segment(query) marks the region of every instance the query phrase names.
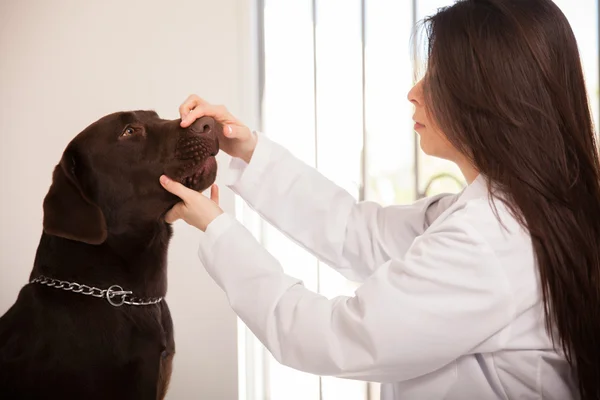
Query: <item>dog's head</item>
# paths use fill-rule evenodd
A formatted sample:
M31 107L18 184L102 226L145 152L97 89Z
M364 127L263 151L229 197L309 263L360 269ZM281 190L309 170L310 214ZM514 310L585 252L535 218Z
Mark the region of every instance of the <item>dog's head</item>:
M181 128L179 120L163 120L153 111L133 111L110 114L93 123L76 136L67 146L58 165L54 169L52 184L43 202L44 220L44 231L48 234L91 244L101 244L112 234L125 234L135 226L162 221L164 214L180 199L166 191L159 183L160 174L164 174L196 191L204 191L215 181L217 170L215 156L219 150L217 133L222 127L209 117L200 118L187 128Z

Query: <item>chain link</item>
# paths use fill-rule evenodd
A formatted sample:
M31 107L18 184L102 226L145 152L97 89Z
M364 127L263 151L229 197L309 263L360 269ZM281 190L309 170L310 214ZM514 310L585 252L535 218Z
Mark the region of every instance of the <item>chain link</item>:
M100 289L95 287L91 287L83 284L73 283L51 278L42 275L33 279L30 283L36 283L71 292L99 298L106 298L109 303L116 307L120 306L124 304L138 306L152 305L161 302L163 298L162 297L152 298L141 298L133 296L131 291L124 291L119 285L114 285L107 289Z

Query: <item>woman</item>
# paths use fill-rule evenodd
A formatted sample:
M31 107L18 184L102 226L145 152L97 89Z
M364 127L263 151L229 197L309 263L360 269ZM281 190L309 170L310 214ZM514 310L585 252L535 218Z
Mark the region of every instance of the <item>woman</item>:
M300 281L283 273L277 261L259 245L247 230L218 207L218 193L214 187L211 200L161 176L164 187L184 200L166 215L168 223L180 218L204 231L198 255L211 275L226 293L234 310L280 363L309 373L383 382L383 399L600 399L600 168L576 41L565 17L550 0L463 0L427 19L429 41L427 74L407 95L415 107L415 126L424 152L456 162L470 185L459 194L430 197L411 205L384 207L368 202L356 203L350 195L261 134L254 134L225 110L192 96L180 107L183 127L202 115L210 115L226 125L221 140L223 150L234 157L229 169L235 174L230 187L268 221L345 276L362 282L354 296L329 300L304 288Z

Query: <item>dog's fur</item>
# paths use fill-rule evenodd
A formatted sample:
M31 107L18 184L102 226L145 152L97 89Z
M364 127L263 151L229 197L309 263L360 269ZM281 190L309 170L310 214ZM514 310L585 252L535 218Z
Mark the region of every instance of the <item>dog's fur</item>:
M223 128L211 118L203 117L186 129L180 128L180 120L162 120L153 110L112 113L90 125L69 143L53 173L52 184L43 202L43 229L30 279L43 275L48 277L104 289L116 284L140 298L164 297L167 289L166 267L167 249L172 233L170 225L164 221L164 213L181 200L160 187L159 178L163 173L197 191L205 190L215 181L217 167L214 156L219 150L216 131ZM106 299L74 293L30 282L22 288L15 303L0 319L0 399L139 399L164 399L170 379L175 348L171 315L165 300L155 305L113 307Z

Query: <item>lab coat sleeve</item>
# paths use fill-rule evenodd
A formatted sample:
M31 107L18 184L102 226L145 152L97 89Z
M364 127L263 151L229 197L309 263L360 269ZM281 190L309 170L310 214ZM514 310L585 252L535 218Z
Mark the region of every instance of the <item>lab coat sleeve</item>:
M427 374L468 353L509 323L514 315L508 281L489 246L469 224L462 223L454 214L430 232L416 239L403 260L393 259L383 265L363 283L351 297L341 296L329 299L306 289L301 281L285 274L277 260L272 257L238 221L225 213L209 225L199 247L199 257L210 275L225 292L231 307L277 360L284 365L312 374L381 382L398 382ZM486 348L494 352L494 345L487 344Z
M401 258L417 235L422 234L428 225L447 207L454 196L443 194L423 199L412 204L385 207L370 201L357 202L352 195L294 156L289 151L262 134L256 132L258 140L253 156L249 164L234 157L227 168L227 186L244 199L262 218L285 234L289 238L349 279L360 282L367 278L377 266L393 258Z

